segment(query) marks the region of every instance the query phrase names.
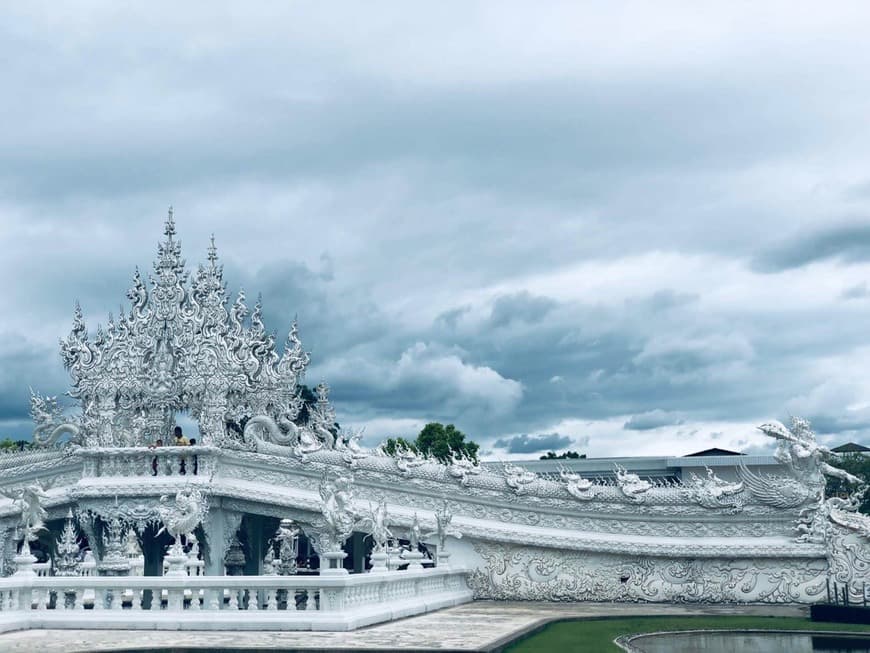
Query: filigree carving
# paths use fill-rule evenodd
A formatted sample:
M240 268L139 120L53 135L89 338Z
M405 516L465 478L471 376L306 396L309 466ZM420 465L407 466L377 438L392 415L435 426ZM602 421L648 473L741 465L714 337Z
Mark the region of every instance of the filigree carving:
M461 486L468 487L471 477L481 473L481 467L476 461L466 458L460 455L452 454L451 458L447 466L447 471L450 476L459 480Z
M408 477L414 474L414 470L422 467L428 462L426 458L410 448L398 445L394 454L395 466L403 476Z
M617 485L625 497L635 503L640 503L644 501L647 493L654 485L650 482L642 479L636 474L628 471L617 465L616 468L616 479Z
M706 478L702 478L691 472L686 487L690 490L692 498L701 505L708 508L724 508L731 515L742 511L745 503L744 482L728 482L718 477L708 466L706 472Z
M137 270L127 297L131 303L129 314L122 310L117 321L110 315L105 331L101 326L90 339L79 305L75 310L72 331L61 343L61 355L73 381L69 395L81 403L81 424L63 423L55 400L34 394L32 399L37 443L50 444L63 432L72 432L86 447L148 445L170 433L175 411L186 409L198 420L204 444L220 444L230 438L229 432L243 430L234 419L243 415L251 416L251 428L261 428L277 442L299 441L298 428L307 428L313 438L331 445L332 435L327 438L321 418L328 417L330 406L320 406L310 427L293 425L303 405L299 385L310 359L299 341L297 324L292 324L282 357L276 353L274 339L262 322L262 304L258 301L250 315L242 292L231 307L214 243L208 248L207 265L199 266L192 278L186 269L171 209L148 283Z
M334 478L324 476L319 487L319 491L322 502L321 507L324 528L320 534L320 545L326 551L333 551L340 550L343 543L353 532L359 520L359 515L353 506L354 502L352 480L349 476L339 475Z
M79 564L78 557L80 549L80 539L76 530L72 510L70 509L67 516L61 536L56 542L57 557L54 563L56 576L74 576L78 575L78 568Z
M131 564L126 554L128 547L128 526L116 516L103 523L103 554L97 566L100 573L106 575L126 575L131 568Z
M436 527L435 531L428 533L426 537L436 536L438 541L438 549L439 553L443 553L446 549L447 537L452 536L458 539L462 539L462 533L451 526L453 515L449 508L449 505L445 500L443 504L435 514Z
M186 487L179 490L172 501L165 495L160 498L160 503L157 510L164 525L161 531L165 530L178 542L181 536L191 533L204 519L208 511L208 503L202 491L195 487Z
M335 443L335 448L341 451L341 455L342 459L351 469L355 469L361 461L373 454L361 445L361 440L363 431L361 429L346 436L336 438Z
M31 390L30 402L31 406L31 416L35 425L33 436L35 442L40 445L53 445L63 434L70 434L72 442L79 442L80 424L63 416L63 409L58 405L57 398L52 396L43 396Z
M278 557L274 564L275 572L279 575L292 575L297 573L297 560L300 528L294 523L292 519L282 519L274 538L274 542L278 545Z
M105 499L97 500L86 498L80 498L78 507L75 512L79 525L84 528L85 524L93 522L94 518L98 517L106 523L116 518L127 524L132 525L140 534L144 532L148 525L160 522L160 515L157 508L156 496L145 500L135 500L129 496L122 501L118 500L118 493L132 494L120 488L112 488L114 500Z
M45 529L45 521L47 517L47 512L43 504L48 497L41 482L37 481L26 485L14 492L4 491L3 494L9 498L13 499L13 508L20 516L18 528L24 543L26 549L30 542L36 540L39 532Z
M363 516L358 525L365 529L371 538L373 543L373 551L376 553L384 553L389 539L393 537L393 534L389 527L389 518L386 501L382 501L378 503L376 508L369 504L369 510L368 514Z
M792 417L790 429L777 422L768 423L758 427L762 432L778 441L777 459L791 471L791 477L754 474L741 461L737 473L754 497L760 502L778 508L789 508L805 506L794 523L798 542L824 542L826 538L827 520L829 511L824 499L825 476L832 476L850 483L860 484L860 479L826 462L831 454L830 450L818 443L808 421L802 418Z
M533 472L531 472L518 465L507 462L503 464L503 472L506 485L514 491L517 495L525 494L528 490L537 480L537 475Z
M504 600L578 601L583 600L636 602L641 601L706 603L762 602L769 603L815 602L825 593L826 564L824 560L803 561L736 559L655 558L640 556L621 557L604 555L592 557L574 552L546 550L523 546L475 543L475 548L484 562L470 577L469 582L477 598Z
M341 569L342 543L361 522L354 499L370 502L369 525L381 554L394 527L407 528L414 545L421 536L419 515L428 528L434 518L441 553L454 520L485 559L476 576L480 595L501 598L586 598L624 600L744 601L806 601L818 596L820 579L828 568L843 582L868 579L870 520L855 512L856 498L822 500L826 475L852 482L858 480L834 466L804 419L793 419L790 428L772 422L759 428L780 443L777 457L786 470L774 476L740 465L737 482L725 481L709 470L706 477L691 474L685 483L652 481L619 467L614 481L594 481L562 468L558 479L545 478L510 462L495 470L455 456L446 465L401 446L394 457L366 451L358 434L340 434L325 382L315 387L316 401L304 411L300 385L311 358L303 349L294 320L281 355L264 324L260 300L249 311L243 291L230 303L214 243L208 248L207 263L188 273L170 211L150 278L136 272L128 296L131 307L89 336L80 307L76 306L71 333L61 342L61 355L71 377L71 397L79 403L79 418L66 418L56 399L31 393L36 442L48 447L68 432L75 442L67 447L0 455L2 492L16 501L0 505L0 532L7 533L18 516L26 543L51 512L58 518L73 504L90 543L99 544L94 518L110 526L106 544L111 554L116 525L134 524L140 531L159 519L177 540L201 523L210 496L226 518L205 529L216 537L233 538L242 510L299 520L336 573ZM178 410L187 410L198 421L204 445L178 455L141 447L168 436ZM24 500L37 474L67 490ZM180 456L199 461L199 478L180 477ZM319 477L321 504L312 503L311 489ZM339 474L352 468L357 485Z
M560 471L560 478L564 481L566 490L574 498L583 501L589 501L593 499L597 496L597 485L590 479L586 479L575 473L562 468Z

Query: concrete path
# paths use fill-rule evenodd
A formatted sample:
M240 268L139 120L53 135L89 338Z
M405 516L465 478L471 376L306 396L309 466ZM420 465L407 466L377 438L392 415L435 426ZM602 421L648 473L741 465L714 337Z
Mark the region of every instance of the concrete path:
M0 653L75 653L132 650L208 650L212 653L231 650L336 651L492 651L519 635L552 620L612 616L705 615L741 615L806 617L809 608L789 606L708 606L589 603L538 603L477 601L456 607L345 633L327 632L207 632L61 630L33 630L0 634Z

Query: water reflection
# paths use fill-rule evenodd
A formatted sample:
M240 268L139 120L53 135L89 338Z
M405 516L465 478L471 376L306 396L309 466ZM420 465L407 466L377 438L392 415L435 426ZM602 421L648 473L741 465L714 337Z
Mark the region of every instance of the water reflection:
M850 636L840 636L801 634L756 633L723 632L719 633L694 633L653 635L637 638L631 644L644 653L694 653L701 650L707 653L741 653L745 651L752 651L762 653L870 653L870 637L864 635Z

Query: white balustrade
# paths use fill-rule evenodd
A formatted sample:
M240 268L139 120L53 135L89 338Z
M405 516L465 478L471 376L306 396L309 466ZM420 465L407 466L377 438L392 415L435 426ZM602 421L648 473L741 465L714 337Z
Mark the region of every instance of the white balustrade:
M140 555L130 558L130 562L131 566L130 573L131 576L144 576L144 563L145 565L144 555L140 554Z
M88 475L96 477L194 476L211 474L215 457L220 450L209 446L196 445L194 446L126 447L107 449L83 450L82 454L87 460Z
M103 576L0 578L0 617L20 617L35 627L51 628L212 629L345 630L471 601L472 595L467 586L465 570L435 568L386 574L353 574L342 576L204 576L194 573L187 577Z
M97 575L96 568L97 564L93 554L91 551L87 551L84 558L79 566L79 575L82 576L88 577Z
M51 575L51 562L50 558L47 562L41 563L35 563L31 566L38 577L46 577Z

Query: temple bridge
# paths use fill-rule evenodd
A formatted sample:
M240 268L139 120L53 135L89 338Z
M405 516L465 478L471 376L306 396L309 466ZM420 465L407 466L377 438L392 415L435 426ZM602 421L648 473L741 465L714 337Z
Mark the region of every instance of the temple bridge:
M824 599L832 582L858 590L870 570L870 521L856 511L860 488L849 498L824 499L825 476L858 481L840 470L804 420L759 427L778 442L776 473L757 465L736 465L729 479L708 470L685 478L652 480L618 467L609 478L592 479L567 469L546 477L509 462L496 467L457 457L444 463L402 448L393 454L362 446L359 434L338 429L326 382L316 386L314 402L305 402L302 385L309 358L293 322L281 353L263 323L260 302L249 311L243 292L230 303L214 243L192 277L186 269L171 212L149 282L136 272L128 295L131 307L90 337L80 308L76 307L72 330L60 345L77 410L67 411L53 397L31 396L37 448L0 457L0 574L0 627L187 627L345 629L478 599L811 603ZM197 445L175 446L170 433L182 412L198 424Z

